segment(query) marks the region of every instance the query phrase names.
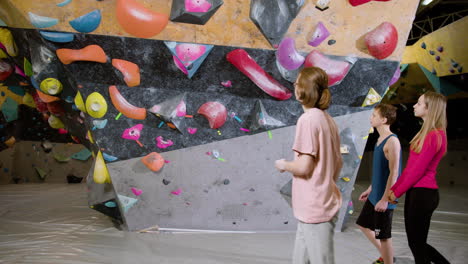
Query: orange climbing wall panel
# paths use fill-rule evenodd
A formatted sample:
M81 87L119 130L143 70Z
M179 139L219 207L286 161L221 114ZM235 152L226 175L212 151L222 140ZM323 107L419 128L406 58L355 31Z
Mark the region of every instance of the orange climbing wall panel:
M286 36L295 38L298 49L305 52L314 49L306 44L318 22L322 21L331 33L330 37L317 48L322 52L337 55L349 55L363 57L370 57L358 41L362 36L376 27L384 21L392 22L398 30L399 38L397 48L388 59L400 61L419 1L415 0L394 0L387 2L373 1L357 7L352 7L347 0L331 1L329 9L322 11L315 8L315 0L307 0L300 13L290 26ZM170 22L164 30L153 38L165 40L268 49L272 48L261 33L250 19L250 0L226 0L219 10L204 26ZM51 17L59 19L59 23L49 29L54 30L75 32L67 22L96 9L100 9L102 13L102 22L93 34L128 36L117 22L115 14L116 1L74 0L69 4L63 7L55 6L61 0L1 0L0 5L0 18L12 27L31 28L27 13L30 11L38 15ZM137 0L147 7L158 12L170 14L172 0ZM326 44L329 39L335 39L337 43L331 46Z

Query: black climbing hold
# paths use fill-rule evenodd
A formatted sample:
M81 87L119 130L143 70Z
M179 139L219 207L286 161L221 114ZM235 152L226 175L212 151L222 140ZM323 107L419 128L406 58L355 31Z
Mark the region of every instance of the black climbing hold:
M429 51L430 55L435 55L435 52L432 50Z
M256 190L254 188L250 188L250 190L248 191L254 192Z
M224 185L227 185L231 182L227 179L225 179L223 182Z
M332 45L336 43L336 40L332 39L331 38L328 42L328 45Z
M233 225L236 225L236 222L233 222Z
M162 181L164 185L166 185L170 184L170 181L169 181L165 179L162 180Z
M436 61L440 61L440 56L437 56L435 57Z
M288 221L285 221L284 224L288 224Z
M459 73L462 73L463 69L463 67L461 66L459 67L457 68L459 69L457 69Z

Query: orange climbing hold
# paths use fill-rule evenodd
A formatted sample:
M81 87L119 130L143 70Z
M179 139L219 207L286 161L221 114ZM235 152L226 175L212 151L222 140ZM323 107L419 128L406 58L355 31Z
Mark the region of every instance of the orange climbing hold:
M116 12L117 20L123 29L128 33L137 37L142 38L149 38L158 34L167 26L170 17L166 14L158 13L151 10L134 0L117 0L117 5Z
M38 90L36 90L36 91L38 95L42 102L43 101L45 103L49 103L60 100L60 98L55 96L48 95Z
M84 48L78 50L70 49L57 49L56 53L58 57L63 64L70 64L76 61L90 61L102 63L106 63L107 59L106 55L104 51L100 46L96 45L89 45Z
M138 65L129 61L118 59L112 59L112 65L117 69L123 74L125 83L130 87L138 86L140 83L140 70Z
M160 154L155 152L151 152L151 153L145 156L141 159L141 161L146 167L152 171L156 172L160 170L164 165L165 163L164 159Z
M144 120L146 117L146 109L133 106L121 95L116 86L110 86L109 88L109 92L111 99L112 102L115 108L124 115L129 118L140 120Z

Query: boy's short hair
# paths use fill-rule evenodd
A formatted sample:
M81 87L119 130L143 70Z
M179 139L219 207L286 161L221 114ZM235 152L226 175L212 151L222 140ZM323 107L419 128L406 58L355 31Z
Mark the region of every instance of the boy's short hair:
M295 88L297 91L298 99L301 103L303 105L310 108L316 107L322 110L324 110L328 108L331 102L331 94L328 88L328 76L325 71L319 68L315 67L308 67L301 70L299 74L295 84Z
M397 113L397 109L395 106L388 104L381 103L375 107L375 110L378 110L381 117L386 118L387 120L386 124L388 125L392 125L395 122Z

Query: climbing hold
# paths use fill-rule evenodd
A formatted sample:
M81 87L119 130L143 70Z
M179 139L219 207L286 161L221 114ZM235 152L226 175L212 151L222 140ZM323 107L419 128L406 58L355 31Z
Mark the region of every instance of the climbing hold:
M451 68L450 69L450 73L453 73L451 74L455 73L455 69Z
M228 81L225 81L221 82L221 85L228 88L231 87L232 87L232 83L229 79Z
M55 95L61 92L63 88L63 87L62 83L58 80L54 78L46 78L41 82L40 87L41 91L42 91L47 94L51 95Z
M386 58L392 54L395 49L397 45L398 39L398 33L394 25L388 22L382 22L378 27L366 34L365 41L367 48L371 55L380 60Z
M185 74L190 78L195 74L201 65L210 53L214 46L212 45L199 44L187 43L182 43L166 41L165 40L165 44L173 55L173 59L177 67Z
M124 80L128 87L132 87L137 86L140 84L140 70L137 64L133 63L129 61L118 59L112 59L112 65L122 73L124 77Z
M435 55L435 52L432 50L429 51L430 55Z
M437 56L435 57L436 61L440 61L440 56Z
M96 45L89 45L84 48L76 50L72 49L56 49L56 53L60 61L64 64L68 64L72 63L76 61L90 61L102 63L106 63L107 59L106 55L104 51L100 46Z
M315 7L321 11L323 11L329 8L329 4L331 0L317 0Z
M141 195L143 191L140 189L136 189L138 188L131 187L131 190L134 195L137 196Z
M62 2L57 4L57 6L62 7L68 5L70 3L71 3L72 0L65 0Z
M197 132L197 128L188 127L187 130L189 134L195 134Z
M98 184L110 183L111 181L109 173L106 165L101 152L99 150L96 158L95 161L93 177L94 182Z
M69 21L69 24L77 31L83 33L89 33L95 30L99 25L101 21L101 11L99 10L95 10L93 11L88 13L73 20Z
M176 22L204 25L215 13L224 2L221 0L172 0L171 17L171 21Z
M23 61L23 65L25 73L28 76L32 76L34 74L32 69L32 65L26 57L24 57Z
M328 42L328 45L334 45L336 42L336 40L332 39L331 38Z
M442 53L444 49L442 48L444 47L440 46L438 48L437 46L437 51Z
M362 107L369 106L377 103L381 101L382 98L379 93L372 88L370 88L368 93L362 105Z
M112 162L118 160L118 158L114 156L108 154L104 152L102 153L103 155L104 160L108 162Z
M390 1L392 0L349 0L350 4L353 6L357 6L367 3L371 1L378 1L383 2Z
M172 191L171 190L171 194L175 195L179 195L183 192L182 191L179 187L179 189Z
M281 42L276 52L276 58L281 65L282 66L286 69L289 70L293 70L297 69L303 64L305 59L302 55L298 53L295 47L295 40L292 38L286 38L281 41Z
M107 103L103 96L99 93L97 92L93 92L87 97L86 102L86 112L91 116L95 118L100 118L104 116L106 114L107 110Z
M461 73L462 73L463 69L462 65L461 67L460 65L457 69L458 72Z
M72 33L55 32L43 31L39 31L39 32L43 38L49 41L59 43L66 43L70 42L74 40L74 34Z
M65 127L62 121L57 117L53 115L50 115L48 119L48 122L51 127L55 129L63 128Z
M28 12L29 18L32 25L37 28L44 28L51 27L57 24L58 24L58 19L42 16L37 15L31 12Z
M230 182L230 180L229 179L225 179L223 182L224 185L228 185Z
M169 18L166 14L158 13L148 9L141 4L134 0L117 0L117 4L116 11L117 20L121 27L128 33L137 37L142 38L149 38L154 36L158 34L167 26Z
M208 120L210 128L215 129L217 129L223 126L227 118L227 112L226 107L222 104L218 102L208 102L199 107L197 113L203 115Z
M18 50L15 42L10 30L9 30L5 28L0 28L0 59L3 58L8 58L9 56L14 57L18 55Z
M107 124L108 120L106 119L102 120L93 120L92 122L94 126L93 129L95 128L99 129L103 129Z
M60 100L60 98L55 96L48 95L38 90L36 90L36 92L42 102L47 103L48 103Z
M339 83L344 79L346 75L349 71L351 67L351 62L332 59L329 58L317 50L312 50L306 58L305 63L305 67L317 67L323 69L327 73L328 77L328 85L331 86Z
M426 45L423 41L421 44L421 48L426 49Z
M14 67L8 63L2 60L0 60L0 81L4 81L13 73L14 69Z
M141 161L146 167L152 171L156 172L160 170L164 165L165 164L164 159L159 153L155 152L152 152L142 158Z
M323 24L322 22L319 22L313 34L311 39L308 42L309 45L315 47L319 46L325 39L329 37L330 33L327 29Z
M397 82L401 75L400 67L397 67L396 71L395 72L390 81L389 86L390 86Z
M162 181L164 185L166 185L170 184L170 181L165 179L162 180Z
M22 103L30 107L35 108L36 108L36 105L32 96L30 93L25 93L25 94L22 99Z
M291 91L282 85L262 69L249 55L245 50L241 49L235 49L227 54L227 60L243 73L258 86L258 87L271 96L279 100L284 100L289 99L292 95Z
M80 92L77 92L77 93L74 99L74 102L76 106L80 111L85 112L86 112L86 109L85 104Z
M50 113L58 116L62 116L65 112L60 101L56 101L48 103L47 104L47 108Z
M173 145L174 144L172 140L164 140L162 136L158 136L157 138L156 136L157 147L159 148L163 148L163 149Z
M139 137L140 139L141 132L143 128L143 124L139 124L127 129L125 129L121 137L125 139L133 140L138 141Z
M146 109L133 106L121 95L116 86L110 86L109 88L109 92L111 99L112 102L115 108L124 115L129 118L140 120L144 120L146 117Z

